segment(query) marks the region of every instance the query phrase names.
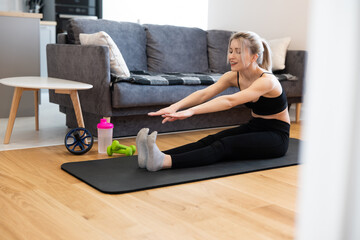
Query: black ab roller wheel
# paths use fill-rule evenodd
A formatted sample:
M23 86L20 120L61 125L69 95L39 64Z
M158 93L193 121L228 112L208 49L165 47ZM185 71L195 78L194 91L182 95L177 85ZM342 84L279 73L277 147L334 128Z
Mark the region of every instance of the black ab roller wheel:
M65 139L65 145L68 151L73 154L78 155L79 155L83 154L87 152L92 148L94 140L92 135L91 134L87 129L83 128L76 128L71 130L66 134Z

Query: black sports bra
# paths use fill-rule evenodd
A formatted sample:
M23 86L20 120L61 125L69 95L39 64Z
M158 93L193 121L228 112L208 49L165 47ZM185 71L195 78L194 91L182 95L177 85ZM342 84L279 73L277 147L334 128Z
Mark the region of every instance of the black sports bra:
M253 113L257 114L258 115L271 115L279 113L286 109L288 107L286 94L284 90L283 90L281 94L277 97L271 98L260 96L260 98L255 102L248 102L244 104L249 108L252 109ZM237 72L237 81L240 92L241 91L239 81L239 72ZM269 72L264 72L259 76L262 77L262 75L266 73L269 74L273 74Z

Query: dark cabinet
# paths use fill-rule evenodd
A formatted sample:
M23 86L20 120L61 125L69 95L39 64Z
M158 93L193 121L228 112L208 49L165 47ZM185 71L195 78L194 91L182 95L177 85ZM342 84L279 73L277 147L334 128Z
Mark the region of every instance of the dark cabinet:
M102 19L102 0L47 0L44 5L42 9L43 16L43 20L52 21L57 21L57 33L61 33L66 31L66 26L69 19L74 18L79 18Z

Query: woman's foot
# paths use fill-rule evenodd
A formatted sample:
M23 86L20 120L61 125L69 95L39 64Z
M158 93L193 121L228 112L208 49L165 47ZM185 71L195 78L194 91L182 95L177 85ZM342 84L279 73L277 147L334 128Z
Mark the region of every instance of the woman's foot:
M156 142L157 132L155 131L149 135L147 139L147 143L148 155L146 163L146 167L148 171L157 171L161 169L162 169L164 161L165 155L164 153L160 151L156 144Z
M149 129L147 128L142 128L138 133L136 139L136 143L138 154L138 164L140 168L145 168L146 166L147 157L148 155L147 140Z

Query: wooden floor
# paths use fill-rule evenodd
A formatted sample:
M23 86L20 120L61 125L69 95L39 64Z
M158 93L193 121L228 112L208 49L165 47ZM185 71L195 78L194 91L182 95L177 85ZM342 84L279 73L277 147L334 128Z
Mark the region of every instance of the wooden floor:
M203 181L119 195L109 195L101 193L76 179L60 169L61 164L67 162L104 158L104 155L97 155L97 145L85 155L78 156L72 155L62 146L6 151L0 152L0 239L8 240L17 239L64 239L69 240L88 239L152 239L156 240L181 239L197 239L201 240L222 239L294 239L294 223L296 212L296 199L298 184L298 166L289 167ZM220 130L207 130L198 132L164 135L158 136L158 146L163 150L194 141L206 135ZM300 138L300 125L293 123L291 129L291 137ZM121 143L128 145L135 143L135 139L121 139Z

